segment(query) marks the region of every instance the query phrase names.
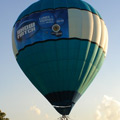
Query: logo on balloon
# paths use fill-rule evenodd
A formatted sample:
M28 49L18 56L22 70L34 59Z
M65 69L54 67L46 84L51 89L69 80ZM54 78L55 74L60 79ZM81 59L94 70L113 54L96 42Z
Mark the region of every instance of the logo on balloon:
M51 12L47 12L49 11L42 13L39 18L39 22L40 28L46 29L47 27L47 29L51 27L55 22L55 18L53 13Z
M52 27L52 30L55 32L59 32L60 30L60 26L58 24L54 24Z
M57 36L55 37L59 37L62 36L62 32L59 30L61 29L60 25L56 24L55 23L52 27L52 33L50 34Z
M39 28L36 22L32 20L28 20L30 21L25 21L24 23L20 24L16 31L16 37L18 41L26 40L27 39L33 36L39 29Z
M64 28L63 28L65 20L65 16L64 13L65 15L65 10L61 11L63 10L59 10L53 11L54 10L50 10L48 11L44 11L44 12L40 14L39 19L40 30L43 31L41 32L47 31L47 33L51 33L52 37L51 35L52 39L54 35L54 37L61 37L63 34L63 32L62 32ZM48 35L49 37L50 40L50 34Z

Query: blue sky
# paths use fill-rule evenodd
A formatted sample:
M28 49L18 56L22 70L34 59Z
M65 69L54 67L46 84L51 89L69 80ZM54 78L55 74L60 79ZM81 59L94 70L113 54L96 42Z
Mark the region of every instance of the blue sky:
M13 54L11 40L12 28L17 18L21 12L31 4L35 2L35 0L22 0L18 1L14 0L1 0L0 5L0 35L1 44L0 45L0 83L0 109L6 113L8 118L12 120L40 120L40 119L44 120L49 119L56 120L60 116L45 99L28 80L19 67L17 63ZM89 0L84 0L93 6L94 8L98 10L105 22L108 29L109 37L109 42L108 53L104 63L100 71L93 82L84 94L79 100L76 104L71 113L70 116L73 120L79 120L77 119L86 120L107 120L106 118L109 117L108 112L105 107L107 103L109 106L109 111L111 111L115 108L116 113L109 115L113 116L109 120L118 120L117 111L119 111L120 109L119 103L120 99L120 70L119 72L120 64L120 42L119 38L120 32L120 10L119 6L120 4L120 0L95 0L97 1Z

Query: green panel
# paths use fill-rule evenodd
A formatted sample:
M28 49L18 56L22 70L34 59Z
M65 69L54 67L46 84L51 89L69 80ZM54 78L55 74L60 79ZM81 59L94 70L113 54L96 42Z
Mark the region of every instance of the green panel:
M96 69L90 79L91 80L87 82L84 86L83 90L81 94L83 94L85 91L87 87L88 89L88 87L92 81L93 81L100 69L104 61L105 55L105 53L103 53L99 62Z
M81 63L79 64L81 64L80 67L80 71L78 79L78 82L76 86L75 87L75 88L78 92L78 89L83 81L83 77L85 76L86 72L87 69L84 69L86 65L86 62L90 47L91 43L87 41L82 41L84 42L81 42L79 56L78 60L79 59Z
M98 47L98 45L91 43L89 49L88 47L89 50L88 55L84 62L85 62L84 69L83 67L83 72L80 79L82 79L82 81L80 85L78 90L79 92L83 89L84 85L88 80L89 82L88 75L89 74L92 67L93 66L94 66L93 62L97 53Z
M88 74L84 83L80 89L79 90L80 94L82 95L83 94L90 84L94 79L96 75L99 71L101 66L102 66L105 56L105 54L102 49L103 48L99 48L98 50L95 58L91 68Z

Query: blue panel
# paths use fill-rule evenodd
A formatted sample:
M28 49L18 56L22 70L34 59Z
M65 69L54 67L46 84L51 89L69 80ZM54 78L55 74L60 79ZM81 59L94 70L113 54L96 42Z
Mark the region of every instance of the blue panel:
M39 12L32 14L31 15L24 18L20 21L16 23L15 28L14 34L15 42L16 42L18 51L22 49L26 46L33 44L40 41L41 42L45 41L46 40L54 40L63 38L67 38L69 37L68 28L68 13L67 9L61 9L57 10L51 10L40 12Z

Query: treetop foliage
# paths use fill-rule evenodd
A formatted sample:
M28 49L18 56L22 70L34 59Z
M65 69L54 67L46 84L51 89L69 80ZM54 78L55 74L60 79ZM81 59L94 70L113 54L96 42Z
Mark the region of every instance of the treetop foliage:
M6 114L7 113L5 113L0 110L0 120L9 120L9 118L5 118Z

